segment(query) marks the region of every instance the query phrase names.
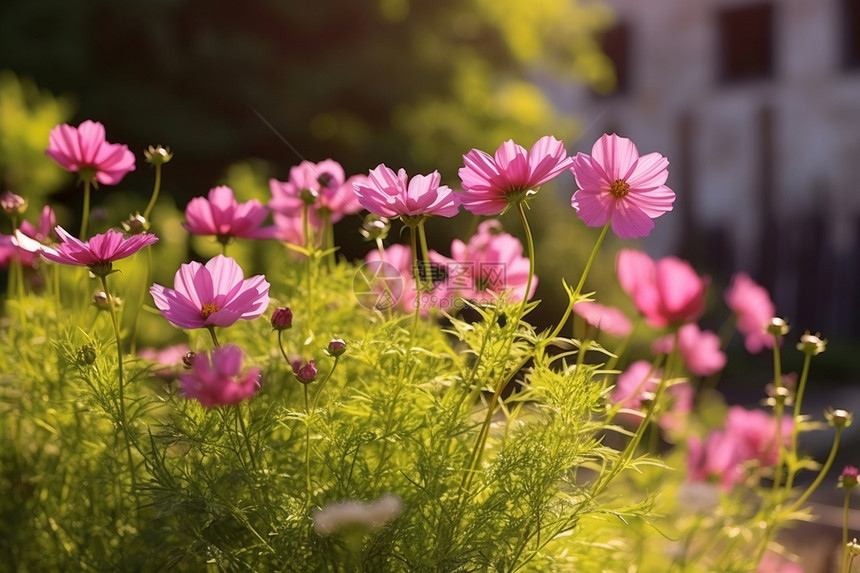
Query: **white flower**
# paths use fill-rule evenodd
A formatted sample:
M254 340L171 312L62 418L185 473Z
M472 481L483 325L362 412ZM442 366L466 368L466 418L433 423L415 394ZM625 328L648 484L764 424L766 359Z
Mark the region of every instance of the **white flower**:
M327 505L320 510L315 511L313 516L314 528L319 535L328 535L350 526L360 526L371 530L381 527L399 515L403 508L403 502L397 495L389 493L372 502L350 501L344 501Z

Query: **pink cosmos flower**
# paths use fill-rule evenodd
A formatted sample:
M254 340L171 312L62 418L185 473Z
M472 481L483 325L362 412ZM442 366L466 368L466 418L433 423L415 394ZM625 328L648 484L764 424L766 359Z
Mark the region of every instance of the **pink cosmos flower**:
M260 227L268 214L268 209L255 199L240 204L236 201L233 189L226 186L218 186L209 191L208 198L198 197L191 200L185 210L186 221L182 226L191 233L197 235L215 235L220 242L225 243L234 238L260 239L274 237L275 227Z
M203 265L197 262L182 265L176 273L174 282L175 290L156 284L151 285L150 291L156 306L167 320L179 328L200 328L212 326L227 327L240 319L251 320L261 316L269 303L269 284L261 274L244 280L243 271L234 259L218 255Z
M632 323L620 310L594 302L588 301L584 301L574 304L573 311L580 316L591 326L601 332L606 332L614 336L623 337L629 335L632 329Z
M358 201L354 188L355 184L366 182L367 176L357 174L347 179L342 165L330 158L318 163L305 161L291 168L289 181L284 182L271 178L269 184L273 199L268 203L271 209L287 216L300 217L305 203L302 197L303 192L315 198L309 211L312 223L316 226L321 226L323 218L327 216L330 223L335 223L346 215L359 212L362 208Z
M757 467L770 467L777 463L779 450L776 421L772 415L760 410L747 410L739 406L734 406L729 409L724 429L711 432L703 444L698 438L692 438L688 444L688 478L692 481L719 481L726 491L731 490L734 485L745 480L749 474L749 469ZM790 445L793 420L791 416L785 416L781 423L780 435L784 445Z
M142 348L138 351L138 356L143 359L154 363L153 374L158 377L167 380L175 379L178 370L184 367L184 361L189 353L189 348L187 344L181 343L158 349L150 347Z
M689 263L675 257L666 257L656 262L643 252L622 248L617 257L616 268L620 284L650 325L660 327L694 321L700 317L704 310L706 289L709 281L698 276Z
M727 360L726 356L720 349L720 338L711 331L703 331L693 322L680 327L678 334L679 352L691 374L699 376L709 376L723 369ZM655 341L652 346L652 352L657 353L669 354L673 351L674 335L669 335Z
M768 334L765 330L770 321L776 314L775 306L766 289L753 281L746 273L740 272L733 276L731 283L724 296L727 305L737 316L737 328L745 336L745 347L749 353L758 353L764 348L773 348L774 341L772 335Z
M619 376L615 387L610 395L610 400L628 410L636 412L642 412L642 402L644 397L657 391L662 374L662 370L652 371L652 365L643 359L633 363ZM665 403L657 424L663 429L669 431L676 431L682 428L686 417L692 409L693 393L692 388L685 382L674 382L665 389L664 395ZM635 425L639 425L641 417L628 416L629 419L635 419Z
M376 169L370 171L368 180L354 184L355 192L362 207L375 214L391 218L402 216L415 217L434 215L450 218L457 214L459 207L453 192L448 186L440 185L441 177L437 171L427 175L415 175L410 181L404 168L395 175L394 171L381 163Z
M108 143L105 138L105 129L101 123L86 120L76 128L67 124L59 125L52 129L49 135L49 145L45 153L67 171L77 172L82 179L93 180L106 185L117 185L125 175L135 169L135 157L126 145Z
M579 190L574 193L571 203L580 219L589 226L602 227L610 220L613 233L622 238L635 238L647 236L654 227L653 219L671 210L675 195L673 191L665 185L668 175L668 160L658 153L651 153L641 157L635 145L628 139L613 134L602 136L593 146L591 156L581 153L576 155L572 168Z
M41 253L46 259L64 264L88 267L96 276L105 276L112 271L112 262L131 256L144 247L155 243L159 240L154 234L146 233L135 235L125 239L120 232L109 229L106 233L93 236L85 243L67 233L62 227L58 226L54 230L62 242L57 248L42 246Z
M530 291L525 292L528 281L529 261L523 254L523 247L519 240L510 234L501 232L501 228L496 220L482 222L479 226L478 232L470 238L468 244L456 239L451 244L452 259L434 253L430 260L445 271L442 286L451 302L457 296L470 300L486 303L494 301L501 296L513 302L520 301L525 297L532 298L537 287L537 277L533 278Z
M572 165L573 159L567 156L563 143L551 136L545 136L538 140L528 152L524 148L510 140L503 143L496 151L494 157L481 150L473 149L463 157L465 166L459 170L463 190L459 195L460 202L466 210L478 215L496 215L505 210L509 203L522 199L529 193L537 192L539 186L554 178Z
M211 357L205 353L196 354L192 362L192 373L180 375L181 389L186 398L198 400L201 405L207 408L218 406L234 405L253 396L260 388L260 369L256 367L241 375L243 354L239 348L233 345L226 345L211 352Z

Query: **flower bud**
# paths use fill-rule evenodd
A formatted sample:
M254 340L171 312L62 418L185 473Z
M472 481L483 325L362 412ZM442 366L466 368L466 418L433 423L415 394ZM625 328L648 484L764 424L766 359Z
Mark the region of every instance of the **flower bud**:
M787 322L783 319L779 317L773 317L768 324L765 331L773 336L783 336L789 332L790 328Z
M138 212L133 215L129 215L127 219L121 222L122 227L127 235L136 235L141 234L149 230L149 222Z
M169 147L163 147L160 145L155 146L150 146L144 151L144 155L146 162L155 165L162 165L168 162L172 159L173 155L170 151Z
M303 188L299 193L299 198L307 205L312 205L318 201L319 195L318 191L311 189L307 188Z
M313 381L317 374L317 370L315 366L315 360L310 360L308 363L302 366L300 361L293 362L292 367L294 374L300 383L307 384Z
M271 320L272 328L275 330L281 330L290 329L292 325L293 314L289 307L278 307L273 313Z
M96 348L90 344L85 344L78 349L76 357L77 364L81 366L88 366L93 364L97 357Z
M28 204L27 200L20 196L8 190L0 194L0 206L8 215L21 215L26 211Z
M849 490L858 484L858 476L860 473L856 467L847 465L843 470L839 478L839 487Z
M821 339L819 334L811 335L808 331L800 337L800 341L797 345L797 349L810 356L814 356L824 352L827 343L826 339Z
M390 229L390 221L386 217L373 214L369 214L365 219L362 227L359 232L366 240L384 240L387 236Z
M97 291L93 297L93 304L100 310L109 310L109 297L112 302L115 309L119 308L122 304L122 300L120 297L109 295L103 291Z
M830 409L825 412L825 417L830 425L841 429L850 426L852 421L852 414L844 409Z
M341 339L336 338L331 340L328 346L327 351L328 354L333 357L338 357L342 355L346 352L346 343Z
M196 356L196 353L192 351L188 351L183 357L182 361L185 367L190 368L192 367L194 360Z

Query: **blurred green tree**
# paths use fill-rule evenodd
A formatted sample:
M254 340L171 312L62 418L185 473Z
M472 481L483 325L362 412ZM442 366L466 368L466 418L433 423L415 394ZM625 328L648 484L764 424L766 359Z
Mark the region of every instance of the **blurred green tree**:
M32 79L41 87L78 98L77 122L90 117L106 124L110 141L126 143L137 153L148 144L167 144L183 159L171 166L170 181L189 197L203 193L235 160L254 157L275 163L275 176L286 178L289 167L304 158L317 161L329 156L342 162L349 172L363 172L383 162L415 172L439 169L446 181L455 181L461 155L473 147L491 150L510 137L527 144L548 132L567 139L577 131L573 118L561 118L533 80L539 74L561 75L592 84L607 75L608 61L599 51L595 35L612 17L603 5L587 0L325 0L313 3L267 0L223 3L200 0L81 0L77 2L6 0L0 6L0 66ZM140 167L133 177L147 177Z

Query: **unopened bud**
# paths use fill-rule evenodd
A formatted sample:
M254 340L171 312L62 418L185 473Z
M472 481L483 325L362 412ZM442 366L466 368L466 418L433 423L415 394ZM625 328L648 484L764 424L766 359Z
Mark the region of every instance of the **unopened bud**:
M331 340L328 346L327 351L330 356L334 357L338 357L342 355L346 352L346 343L341 339L336 338Z
M766 328L766 332L774 336L784 336L789 332L790 328L787 322L783 319L779 317L773 317L769 322Z
M293 313L289 307L278 307L273 313L271 320L272 327L276 330L281 330L290 329L292 325Z
M183 357L182 362L187 368L191 368L194 360L196 356L196 353L192 351L188 351Z
M129 216L127 219L121 222L122 227L127 235L137 235L148 231L149 227L148 221L139 212Z
M858 476L860 473L856 467L848 465L846 465L839 477L839 487L849 490L856 486L858 482Z
M20 196L8 190L0 194L0 206L8 215L21 215L26 211L28 204L27 200Z
M830 425L841 429L850 426L853 418L851 413L843 409L830 409L825 412L825 417Z
M310 360L307 364L301 365L300 361L295 361L292 365L293 371L298 381L304 384L308 384L314 380L317 374L317 371L314 360Z
M800 341L797 345L797 349L810 356L815 356L825 351L827 342L826 339L822 339L819 334L810 334L808 331L800 337Z
M386 217L373 214L369 214L365 219L362 227L359 232L365 239L374 241L378 239L383 240L387 238L390 227L390 221Z
M97 355L95 347L89 343L80 347L77 352L76 359L79 366L87 366L91 365L96 361Z
M93 297L93 304L100 310L109 310L109 298L112 302L115 309L120 307L122 303L122 299L120 297L109 295L103 291L97 291Z
M160 144L155 146L150 146L144 151L144 155L146 162L155 165L162 165L168 162L172 159L173 155L170 151L169 147L162 147Z
M319 193L315 190L307 188L302 188L299 194L299 198L307 205L312 205L316 203L319 197Z

